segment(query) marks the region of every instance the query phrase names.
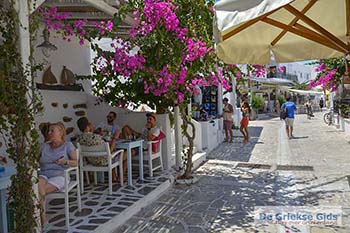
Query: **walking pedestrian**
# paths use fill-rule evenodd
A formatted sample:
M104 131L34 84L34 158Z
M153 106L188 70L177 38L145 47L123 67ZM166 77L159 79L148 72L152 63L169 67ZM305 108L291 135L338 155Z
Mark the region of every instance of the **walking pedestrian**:
M244 137L244 142L245 144L249 142L249 133L248 129L249 119L251 111L250 107L248 103L249 102L242 102L241 105L242 119L240 123L240 130Z
M319 101L320 110L322 113L322 109L324 106L324 101L322 97L321 98Z
M294 112L298 109L297 108L294 102L291 101L291 97L289 96L287 96L286 101L281 107L281 110L286 109L287 111L287 117L285 118L286 132L289 139L290 139L294 138L293 133L294 116Z
M310 118L315 116L314 115L312 109L312 105L310 100L308 100L305 102L305 106L307 111L307 115L308 119L312 119Z
M223 119L225 134L226 137L225 142L229 142L232 143L233 139L233 134L232 130L233 122L233 107L232 105L228 103L228 98L225 97L223 100L223 106L224 104L223 111ZM228 135L229 137L230 135L230 141L229 139Z

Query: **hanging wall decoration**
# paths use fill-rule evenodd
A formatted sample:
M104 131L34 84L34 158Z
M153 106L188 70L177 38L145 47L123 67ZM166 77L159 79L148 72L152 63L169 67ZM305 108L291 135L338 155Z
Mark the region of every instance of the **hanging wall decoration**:
M57 79L56 78L52 72L51 69L51 64L45 71L43 75L43 84L47 85L47 84L51 85L49 84L55 84L57 83Z
M75 83L74 75L72 71L66 68L66 66L63 66L63 69L61 73L61 83L64 85L74 85Z

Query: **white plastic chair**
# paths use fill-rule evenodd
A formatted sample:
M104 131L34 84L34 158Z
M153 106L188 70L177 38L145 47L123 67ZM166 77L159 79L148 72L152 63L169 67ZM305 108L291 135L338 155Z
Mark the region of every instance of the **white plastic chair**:
M143 156L144 160L148 161L148 163L144 163L144 166L149 168L149 173L150 177L153 177L153 171L154 171L160 168L163 170L162 153L162 140L157 140L153 141L148 141L147 144L147 151L144 151L144 152ZM158 149L157 147L157 152L153 152L152 149L152 144L153 144L155 143L159 144ZM158 157L160 160L160 164L157 166L153 167L153 160L157 159Z
M81 184L81 193L85 192L84 191L84 185L83 172L95 172L95 183L97 185L96 172L108 172L109 186L109 194L112 194L112 174L113 168L119 166L120 174L121 185L123 185L123 150L119 150L115 152L111 153L110 150L109 145L106 141L106 143L100 145L92 146L85 146L78 143L77 146L80 152L81 157L79 165L80 170ZM108 162L107 166L96 166L88 163L84 158L89 157L98 157L102 156L106 158Z
M70 225L69 220L69 193L72 189L76 187L77 191L77 197L78 207L79 213L81 210L81 197L79 185L79 167L77 166L75 167L70 167L64 170L64 174L65 184L64 189L58 192L56 192L50 193L46 195L46 199L53 199L64 198L65 202L65 222L68 230ZM79 151L77 150L76 149L77 159L79 162Z

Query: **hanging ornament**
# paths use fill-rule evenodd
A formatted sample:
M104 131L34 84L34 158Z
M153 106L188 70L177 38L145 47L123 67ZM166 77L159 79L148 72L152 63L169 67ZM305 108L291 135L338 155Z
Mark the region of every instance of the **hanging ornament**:
M66 68L66 66L63 66L63 69L61 75L61 83L64 85L74 85L75 83L74 75L72 71Z
M52 72L51 69L51 64L45 71L43 75L43 84L47 85L48 84L55 84L57 83L57 79L56 78Z

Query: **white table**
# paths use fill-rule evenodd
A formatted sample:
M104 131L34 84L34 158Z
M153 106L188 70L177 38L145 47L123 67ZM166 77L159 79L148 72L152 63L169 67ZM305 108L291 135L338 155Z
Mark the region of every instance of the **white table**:
M140 180L142 180L144 179L143 168L143 141L145 140L139 139L138 140L130 141L127 140L117 141L116 145L116 149L126 149L127 151L127 156L128 176L128 185L130 186L134 185L132 183L132 160L131 149L134 148L138 148L139 152L138 154L139 158L139 170Z
M0 232L8 233L7 211L6 207L7 205L6 194L7 188L11 185L11 181L10 177L16 173L16 170L14 166L5 166L5 171L1 172L0 173L0 201L1 205L0 210Z

